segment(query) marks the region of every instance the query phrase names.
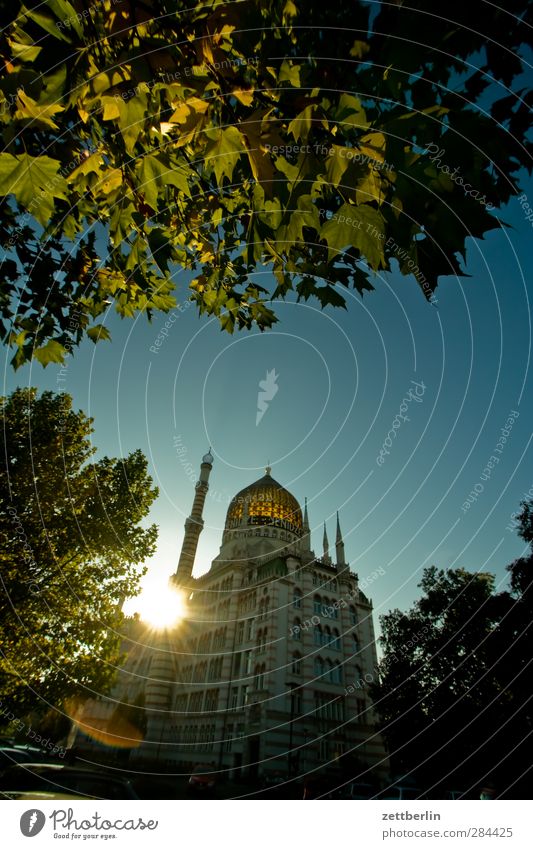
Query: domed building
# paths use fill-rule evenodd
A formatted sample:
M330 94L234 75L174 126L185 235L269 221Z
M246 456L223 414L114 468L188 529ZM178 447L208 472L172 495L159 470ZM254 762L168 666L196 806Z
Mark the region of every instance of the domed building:
M320 769L334 770L349 763L363 773L386 776L388 764L382 738L375 729L375 718L367 686L375 678L377 663L371 603L358 586L358 578L346 562L338 514L334 558L330 554L325 524L320 557L312 549L307 502L302 510L297 498L273 478L268 466L265 475L239 492L229 504L219 553L206 573L195 579L193 570L214 457L209 453L203 457L190 517L185 521L185 532L177 570L170 583L186 600L186 614L176 627L163 632L147 653L142 622L133 620L127 644L128 660L110 697L113 704L143 705L144 718L142 740L135 742L129 758L136 763L157 762L186 773L196 764L210 764L228 778L267 779L275 774L294 779ZM97 725L105 713L100 702L100 718L85 716L85 726Z

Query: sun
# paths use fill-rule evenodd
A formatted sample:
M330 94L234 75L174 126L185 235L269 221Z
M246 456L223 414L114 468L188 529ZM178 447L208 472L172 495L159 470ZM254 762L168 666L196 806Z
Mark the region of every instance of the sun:
M178 589L173 589L165 584L153 584L145 588L136 601L136 607L142 620L156 629L170 628L177 625L184 618L186 611L186 595Z

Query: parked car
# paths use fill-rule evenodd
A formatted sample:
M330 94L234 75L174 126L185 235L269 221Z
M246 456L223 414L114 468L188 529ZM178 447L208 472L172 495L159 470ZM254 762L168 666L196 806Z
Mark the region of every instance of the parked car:
M30 762L35 756L23 749L19 748L2 746L0 749L0 778L5 772L5 771L14 765L23 762Z
M23 798L13 794L33 792L54 794L54 798L64 798L66 793L69 797L121 800L140 798L130 780L124 777L107 774L104 771L53 763L29 763L12 766L6 770L0 781L0 793L6 798Z
M375 798L386 800L398 800L396 801L423 799L425 798L425 794L422 789L409 784L395 784L387 787L377 793Z
M215 770L215 766L212 762L211 764L198 764L193 770L188 783L189 791L193 792L197 792L202 795L214 795L216 787L217 776Z
M274 771L266 774L263 778L260 793L260 798L277 798L284 799L293 797L295 788L294 782L289 783L288 776L280 771Z
M428 793L426 798L434 800L452 800L478 798L472 795L472 790L446 789L441 788L431 789Z
M64 800L85 800L90 797L85 796L70 794L66 792L26 791L0 791L0 800L4 799L13 800L31 801Z
M305 779L304 784L303 799L332 799L338 784L338 779L333 779L327 776L313 776Z
M333 798L338 799L367 800L375 798L379 791L378 787L372 784L365 782L351 782L340 788L334 793Z

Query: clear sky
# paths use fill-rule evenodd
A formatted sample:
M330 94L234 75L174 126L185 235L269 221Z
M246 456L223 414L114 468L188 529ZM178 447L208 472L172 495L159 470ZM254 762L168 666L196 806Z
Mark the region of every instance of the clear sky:
M14 374L5 360L4 393L21 384L43 389L66 388L77 406L95 418L94 441L101 455L118 456L140 447L149 458L151 473L161 492L149 518L160 527L158 551L149 562L151 579L168 576L175 568L194 489L187 463L196 471L209 444L215 457L195 573L204 571L218 551L228 501L239 489L261 476L269 460L273 477L293 492L302 505L307 495L315 552L320 555L323 519L334 543L335 511L339 509L349 563L362 579L380 566L385 572L368 590L378 614L397 606L405 609L419 594L417 586L424 565L494 571L504 586L506 564L523 552L524 545L507 526L522 497L533 487L530 282L525 277L531 262L533 227L515 198L499 217L511 224L468 246L467 265L471 278L445 278L437 290L437 306L427 305L414 279L391 273L376 281L376 291L361 297L348 292L348 311L292 302L276 304L280 322L271 332L244 332L232 336L220 331L216 321L198 317L194 306L180 313L160 348L150 351L167 318L161 314L150 325L145 318L121 321L111 313L106 320L114 341L84 344L69 360L67 383L57 384L59 366L28 365ZM278 390L258 425L256 421L259 383L274 368ZM494 452L512 411L518 413L499 452ZM390 452L379 466L377 459L383 446ZM177 276L177 285L183 293L187 281ZM258 273L257 279L270 286L271 280ZM477 486L467 510L462 506ZM532 187L527 195L533 207Z

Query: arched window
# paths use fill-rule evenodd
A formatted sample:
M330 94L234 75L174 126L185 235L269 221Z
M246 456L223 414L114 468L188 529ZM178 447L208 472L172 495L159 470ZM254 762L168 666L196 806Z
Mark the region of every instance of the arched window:
M320 657L316 657L314 661L314 672L315 676L322 676L325 670L324 663L323 659Z
M357 613L354 607L350 605L349 610L350 620L352 625L356 625L357 623Z
M293 639L297 640L301 640L301 622L299 618L297 617L294 621L292 629L292 635Z
M319 595L315 595L314 598L313 603L314 609L314 613L318 615L321 615L322 611L322 605L321 598Z
M293 591L293 607L298 609L301 608L301 602L302 596L301 591L300 589L295 587Z
M331 683L338 684L342 683L342 669L339 663L336 661L331 672L330 677Z
M358 638L355 634L352 634L352 649L354 653L358 653L360 650L360 644Z
M323 638L322 629L320 625L315 625L314 628L314 644L318 646L322 645L323 643Z
M318 576L316 572L313 572L312 577L312 582L313 586L317 586L318 584Z
M323 597L322 600L322 611L321 611L323 616L328 617L331 615L329 599L327 597Z
M324 633L323 640L325 646L330 646L331 642L331 632L330 627L326 625L324 629Z
M341 639L340 641L339 631L335 628L333 631L333 649L336 650L340 651L341 649Z
M297 651L292 656L292 661L291 670L292 674L301 674L301 656Z
M335 683L334 678L334 667L332 662L328 659L326 663L326 667L327 677L330 682Z

